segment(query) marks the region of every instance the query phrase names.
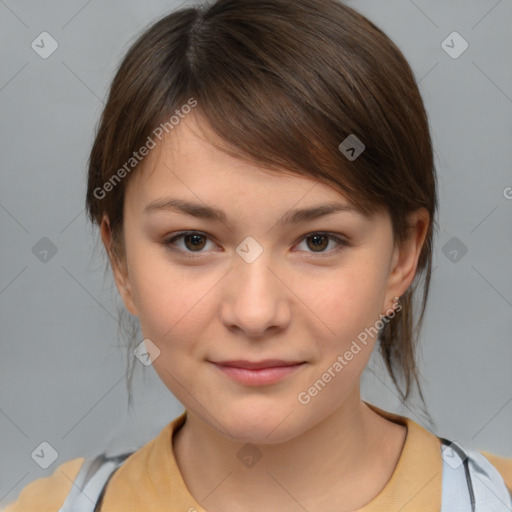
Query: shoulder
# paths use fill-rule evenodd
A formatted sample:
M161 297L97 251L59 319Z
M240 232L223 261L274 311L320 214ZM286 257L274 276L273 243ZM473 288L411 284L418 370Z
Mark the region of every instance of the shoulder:
M497 469L504 481L509 491L512 495L512 458L507 458L488 453L489 452L482 451L481 454Z
M84 461L84 458L77 458L68 461L58 466L53 473L49 476L37 479L32 482L23 488L16 501L7 505L4 512L57 512L62 505L73 484L73 482L77 475Z
M172 430L168 425L159 435L131 454L119 467L113 475L106 489L102 508L106 510L148 510L148 504L151 504L151 510L164 510L171 501L173 481L176 477L175 472L171 470L173 460L171 442Z
M177 489L181 487L181 480L176 476L178 472L172 454L172 433L183 424L185 417L184 413L162 429L159 435L139 448L124 454L104 456L106 454L97 454L103 462L98 467L96 455L87 459L83 457L70 460L58 466L50 476L35 480L23 488L16 501L8 504L1 512L58 512L68 498L82 467L87 475L88 484L97 489L97 485L106 483L108 478L113 476L107 485L102 510L144 510L143 504L159 499L159 504L151 510L165 510L170 500L171 488L168 479L178 479ZM94 471L90 471L90 463L94 467Z

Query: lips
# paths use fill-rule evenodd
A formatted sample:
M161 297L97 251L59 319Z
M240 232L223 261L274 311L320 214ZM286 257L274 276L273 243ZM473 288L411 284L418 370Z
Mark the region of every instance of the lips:
M226 376L239 383L250 386L260 386L273 384L298 371L306 362L300 362L271 359L257 361L236 360L213 362L213 365L218 369Z
M282 360L272 359L257 361L253 362L245 360L222 361L214 364L224 366L252 370L258 370L266 368L284 367L297 365L302 363L300 362L291 362Z

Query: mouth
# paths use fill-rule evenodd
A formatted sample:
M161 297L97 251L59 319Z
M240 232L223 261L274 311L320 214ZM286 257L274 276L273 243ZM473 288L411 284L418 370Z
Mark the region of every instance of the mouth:
M272 359L258 361L236 360L228 361L210 362L225 375L231 379L239 383L250 386L260 386L273 384L291 375L296 372L306 364L304 361L288 361Z

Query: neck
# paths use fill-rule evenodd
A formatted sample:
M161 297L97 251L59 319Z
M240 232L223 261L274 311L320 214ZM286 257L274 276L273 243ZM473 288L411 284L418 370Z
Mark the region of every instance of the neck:
M189 492L208 510L239 511L260 510L264 507L271 510L290 510L291 499L298 510L353 510L369 502L387 483L396 465L405 437L405 428L390 422L377 414L361 401L358 392L346 400L329 416L297 437L281 443L252 445L229 440L193 413L187 411L187 421L174 437L173 446L177 462Z

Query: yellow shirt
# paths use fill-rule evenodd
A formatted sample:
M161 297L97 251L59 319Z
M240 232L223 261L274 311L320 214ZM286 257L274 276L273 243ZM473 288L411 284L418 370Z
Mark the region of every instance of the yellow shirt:
M114 474L108 485L101 508L101 512L206 512L188 492L176 462L172 448L172 435L185 423L186 411L163 429L159 435L131 455ZM361 512L439 512L441 505L442 477L442 464L440 443L438 438L410 419L384 411L371 404L367 404L376 412L388 419L406 426L407 432L406 440L397 465L391 478L385 487L372 501L362 508ZM83 462L84 458L78 458L66 462L57 467L51 476L35 480L22 490L16 502L8 505L5 512L57 512L62 505ZM482 452L498 470L504 479L509 490L512 494L512 458L504 458Z

